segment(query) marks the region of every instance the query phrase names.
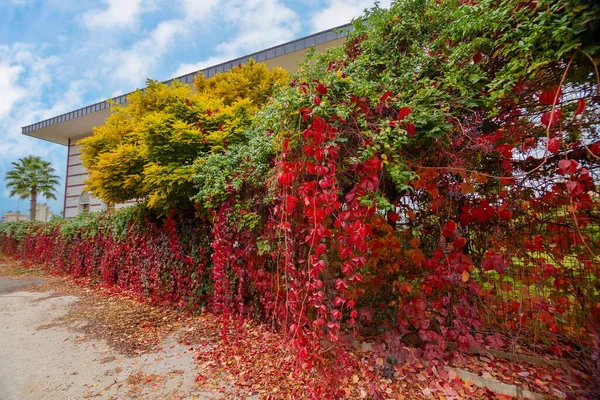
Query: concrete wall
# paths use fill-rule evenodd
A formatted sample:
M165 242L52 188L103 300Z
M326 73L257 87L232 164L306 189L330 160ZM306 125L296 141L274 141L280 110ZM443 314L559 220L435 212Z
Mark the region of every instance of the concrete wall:
M72 218L78 215L84 209L81 203L82 195L85 191L85 182L89 176L81 160L81 146L77 143L80 140L92 134L89 134L70 139L68 149L66 186L64 202L64 218ZM89 212L99 212L107 209L107 205L97 198L89 196ZM136 201L130 201L123 203L114 205L115 209L124 208L136 204Z

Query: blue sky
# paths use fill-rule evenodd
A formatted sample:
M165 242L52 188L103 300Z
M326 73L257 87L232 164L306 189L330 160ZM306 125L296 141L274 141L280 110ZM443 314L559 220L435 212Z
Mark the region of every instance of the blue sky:
M165 80L306 35L346 23L372 5L374 0L68 0L0 0L0 216L10 209L28 213L28 200L10 199L4 181L5 174L11 167L9 163L27 155L37 155L51 161L61 179L57 201L48 202L55 214L61 212L67 148L21 135L21 127L99 101L143 87L146 78ZM379 5L387 7L391 1L383 0Z

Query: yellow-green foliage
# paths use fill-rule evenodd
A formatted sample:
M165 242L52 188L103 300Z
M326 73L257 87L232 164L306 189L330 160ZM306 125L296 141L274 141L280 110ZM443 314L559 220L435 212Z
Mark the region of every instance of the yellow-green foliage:
M228 146L245 139L243 134L251 123L254 115L269 98L275 86L288 80L287 72L279 68L269 71L265 65L252 61L248 64L206 80L202 75L195 80L196 92L187 85L175 82L170 86L149 79L147 89L130 94L126 107L114 106L112 114L103 126L94 128L94 135L81 141L83 162L90 175L86 187L97 197L108 203L118 203L134 199L146 199L149 207L164 212L173 207L180 209L191 206L190 198L196 193L193 184L195 164L209 154L224 151Z
M196 77L194 84L197 92L215 98L222 100L226 105L230 105L239 99L244 98L251 100L253 104L263 104L270 96L274 86L278 83L287 82L289 75L285 70L279 67L275 67L270 72L263 63L257 63L251 59L248 64L235 68L223 74L219 74L208 80L201 74Z

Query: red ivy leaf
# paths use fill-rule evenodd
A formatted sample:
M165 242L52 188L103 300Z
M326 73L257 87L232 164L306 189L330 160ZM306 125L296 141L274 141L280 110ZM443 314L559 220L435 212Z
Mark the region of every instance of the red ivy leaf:
M559 167L559 171L561 175L571 174L575 172L576 172L577 168L579 164L578 161L574 160L566 159L564 159L559 161L558 165Z
M291 184L295 179L295 174L291 172L282 172L278 174L278 181L282 186L286 186Z
M550 105L554 104L555 97L557 100L556 104L560 103L560 98L562 93L561 89L557 88L551 88L553 89L548 89L541 92L542 93L538 96L539 98L540 104L545 105Z
M405 282L400 287L400 291L402 294L406 294L411 293L413 288L412 287L410 284Z
M322 243L321 243L316 246L316 251L315 251L317 255L319 255L323 254L327 251L327 247L326 244Z
M577 196L578 194L582 193L584 188L582 184L576 181L569 180L567 181L566 182L566 186L569 191L571 197Z
M559 143L558 139L554 138L551 138L548 142L547 147L549 152L556 154L558 151L559 147Z
M331 311L332 317L333 320L337 320L340 319L342 314L341 313L339 310L335 310L335 309Z
M297 204L298 200L297 197L293 196L288 196L286 200L286 212L288 215L292 213Z
M498 209L498 217L502 219L509 220L512 218L512 212L508 210L507 210L505 206L502 206L502 207Z
M339 307L343 305L346 300L338 296L338 297L335 298L333 302L334 306Z
M368 176L367 176L362 179L360 185L363 188L368 191L374 192L378 190L377 189L379 185L379 178L377 175L373 174Z
M446 237L450 236L455 233L456 227L456 223L453 221L448 221L446 225L444 226L443 231L443 236Z
M586 104L584 99L578 99L577 104L577 108L575 112L575 115L578 115L583 113L585 109Z
M562 109L556 109L553 114L552 111L548 111L543 114L541 118L541 122L546 126L550 126L551 127L556 124L561 117L562 113Z
M338 278L335 283L335 287L337 291L341 291L347 289L349 285L348 284L345 280L341 279Z
M484 271L495 270L500 273L505 273L505 264L502 256L491 253L487 253L485 258L482 262L482 267Z

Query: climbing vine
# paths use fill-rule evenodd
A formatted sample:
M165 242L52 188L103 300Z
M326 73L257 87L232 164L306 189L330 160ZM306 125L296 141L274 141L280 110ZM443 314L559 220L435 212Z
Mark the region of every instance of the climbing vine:
M420 346L420 356L431 359L445 358L451 348L462 352L474 346L499 346L521 343L559 355L574 351L590 355L600 317L598 179L600 149L598 100L600 93L598 30L600 11L585 1L444 1L408 0L395 2L389 10L375 8L355 22L344 46L312 54L287 86L274 88L267 78L269 100L226 147L204 152L187 178L186 191L193 187L194 214L171 201L172 213L163 218L110 216L50 225L1 225L0 238L4 252L78 275L93 276L158 300L198 309L200 303L223 317L223 338L235 337L235 323L250 316L286 333L297 353L298 375L304 368L321 371L307 387L314 398L336 397L353 361L348 347L357 337L374 336L385 343L380 351L387 361L402 359L404 341ZM176 99L188 118L200 118L184 100ZM222 77L221 87L235 87L236 79ZM202 133L200 125L190 124L184 129ZM267 95L259 90L255 95L264 101Z

